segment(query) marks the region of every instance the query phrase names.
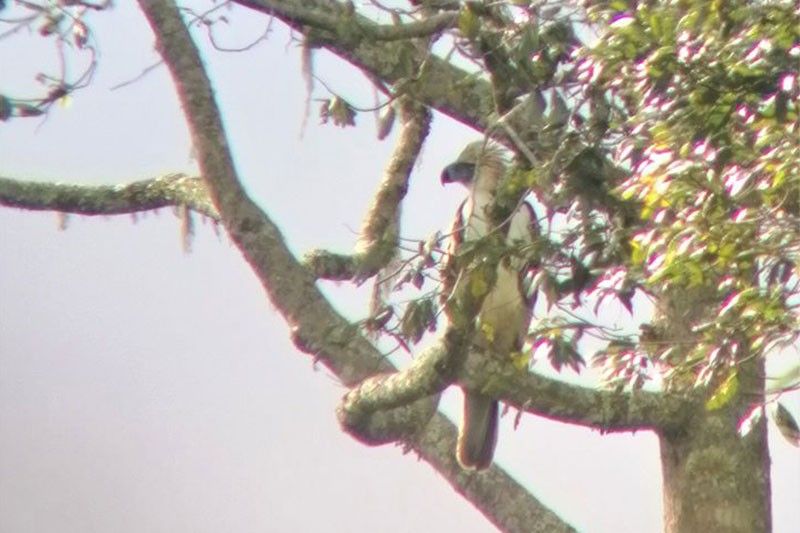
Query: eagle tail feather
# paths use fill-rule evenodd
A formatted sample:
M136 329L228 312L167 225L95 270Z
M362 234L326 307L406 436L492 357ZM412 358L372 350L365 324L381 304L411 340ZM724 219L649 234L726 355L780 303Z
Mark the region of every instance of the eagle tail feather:
M463 420L458 439L457 452L457 460L464 469L486 469L491 463L497 438L499 409L498 402L490 397L465 391Z

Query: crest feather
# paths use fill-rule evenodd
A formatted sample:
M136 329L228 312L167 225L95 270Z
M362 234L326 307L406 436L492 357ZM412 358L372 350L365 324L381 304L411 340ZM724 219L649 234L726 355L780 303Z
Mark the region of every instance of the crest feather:
M475 164L477 176L493 177L495 182L504 174L506 166L506 158L504 150L496 143L488 141L484 139L472 142L466 146L456 160L456 163L464 163Z

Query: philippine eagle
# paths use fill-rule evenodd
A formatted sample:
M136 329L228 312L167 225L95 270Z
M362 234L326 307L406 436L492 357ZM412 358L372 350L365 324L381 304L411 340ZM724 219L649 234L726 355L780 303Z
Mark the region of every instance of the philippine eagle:
M500 148L481 140L468 145L453 163L447 166L441 173L441 184L460 183L468 189L468 195L458 209L450 231L450 245L442 274L444 298L448 298L460 275L456 260L460 248L464 243L482 238L493 230L505 232L507 244L533 242L536 231L536 219L531 205L523 201L500 228L493 227L487 210L492 204L498 186L506 171L505 159ZM530 279L530 265L520 258L512 258L498 263L496 280L486 295L479 312L475 338L473 344L479 351L501 358L510 358L512 354L521 350L525 341L531 317L533 302L527 294L526 281ZM462 467L468 469L485 469L491 464L498 433L498 401L489 396L464 389L465 400L457 447L457 458Z

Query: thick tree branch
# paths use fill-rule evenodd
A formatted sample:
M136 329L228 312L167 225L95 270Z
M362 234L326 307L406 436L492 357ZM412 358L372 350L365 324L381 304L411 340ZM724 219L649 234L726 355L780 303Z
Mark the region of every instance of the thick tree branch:
M174 79L179 97L188 121L203 178L226 229L264 285L271 299L283 312L291 327L299 329L304 339L324 339L343 357L333 358L320 351L316 352L322 362L328 366L347 384L352 384L375 372L388 369L388 365L376 363L370 343L355 333L354 327L337 314L315 286L315 279L296 259L286 247L280 230L253 201L244 190L235 170L225 134L210 84L198 53L173 3L167 0L140 0L140 4L156 34L158 47Z
M667 429L679 426L691 412L691 399L677 395L645 391L621 392L594 389L578 386L530 372L521 372L509 364L479 353L471 353L463 366L459 381L466 388L481 391L523 411L566 423L584 426L604 432L614 432Z
M96 186L26 181L0 177L0 205L30 210L42 210L84 215L112 215L127 214L157 209L168 206L185 207L215 220L219 220L218 212L211 202L202 180L181 174L170 174L161 177L128 183L123 185L106 185Z
M509 533L574 533L576 530L547 508L538 503L531 507L529 494L518 489L516 482L510 483L507 474L495 465L487 470L478 472L465 470L456 462L454 451L456 444L456 430L443 415L437 413L424 433L413 443L412 448L416 451L445 477L454 489L472 503L501 531Z
M365 36L364 31L382 27L367 17L352 12L345 3L333 0L232 0L236 3L279 19L296 31L306 34L314 45L321 46L365 72L368 76L396 86L398 90L433 108L473 129L489 135L525 157L530 162L547 157L552 147L546 146L542 158L537 156L540 132L545 125L544 114L545 104L540 91L544 86L536 88L522 101L501 116L496 113L492 83L478 74L462 69L409 41L378 42Z
M388 163L373 202L362 224L358 249L355 255L335 254L320 250L310 253L306 258L306 263L317 278L341 280L354 278L359 281L372 277L395 257L399 243L399 228L402 201L406 194L410 177L429 129L430 123L430 112L406 97L398 100L399 115L402 126L394 151Z
M377 353L373 346L333 309L316 287L314 277L294 257L288 249L279 230L264 212L247 196L238 179L210 84L197 51L174 3L167 0L138 0L154 32L159 49L173 76L198 155L202 175L228 232L260 279L273 303L281 312L292 328L296 345L317 357L347 384L352 385L374 373L391 370L391 366ZM542 520L554 524L547 531L571 531L567 526L497 466L485 473L468 476L459 470L452 456L455 442L453 426L439 415L430 420L425 432L414 440L407 437L405 441L440 471L504 531L530 531L530 525ZM470 488L477 485L484 487L480 492ZM514 504L513 511L505 503Z
M553 150L564 144L565 124L554 124L544 117L545 105L541 92L550 83L546 79L536 86L530 86L528 95L505 112L507 105L501 106L502 117L496 112L492 84L478 73L466 71L435 55L427 48L416 46L413 40L377 41L364 34L382 26L370 19L353 11L352 4L334 0L232 0L236 3L278 18L290 27L306 35L312 45L323 47L360 69L368 76L394 85L396 91L408 95L458 121L501 142L532 165L553 160ZM606 160L595 177L600 183L617 184L619 176L628 173ZM604 209L627 223L631 222L631 206L615 200ZM578 154L583 143L579 142L566 151L568 156ZM595 205L598 198L589 198Z
M465 358L449 354L447 342L440 342L417 357L408 369L388 375L375 376L362 382L345 396L338 410L338 414L343 424L358 434L371 423L370 415L417 401L440 392L454 381L466 388L484 393L526 412L566 423L584 426L604 432L617 432L677 428L690 413L690 398L646 391L622 392L599 390L574 385L533 373L519 371L510 364L479 353L471 353ZM453 334L454 329L449 328L448 333Z
M376 42L363 33L362 28L381 27L373 21L356 13L350 13L344 2L316 0L233 0L239 4L280 19L289 26L302 33L313 27L313 43L322 46L373 76L392 84L404 82L403 88L416 99L473 128L482 131L492 124L486 120L494 110L492 91L489 82L415 46L412 42L405 41L389 42ZM424 73L419 72L424 62Z
M417 21L398 24L384 25L378 24L364 17L357 15L350 6L337 2L329 2L326 9L316 9L316 4L312 4L297 2L284 2L277 0L272 0L252 2L245 0L237 3L258 9L262 9L270 5L283 4L280 8L284 16L297 24L323 28L335 31L338 26L343 24L350 26L350 30L359 33L362 37L375 41L391 41L405 39L427 37L456 26L459 13L451 11L436 14Z
M465 356L473 330L470 326L460 330L449 326L440 342L416 357L414 363L406 370L372 376L350 390L343 398L337 410L337 415L343 427L352 435L366 442L384 443L399 431L390 425L385 418L387 412L399 411L401 407L417 402L421 402L433 395L438 404L438 394L454 381ZM417 405L412 411L421 407Z

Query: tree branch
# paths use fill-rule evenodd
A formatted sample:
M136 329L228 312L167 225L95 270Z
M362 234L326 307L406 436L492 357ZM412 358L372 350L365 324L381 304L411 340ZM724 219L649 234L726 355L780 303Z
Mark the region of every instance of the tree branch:
M545 104L540 91L546 87L544 83L532 90L530 94L500 117L496 111L492 84L477 73L462 69L409 41L376 41L364 35L381 26L368 18L348 10L345 3L334 0L231 0L238 4L277 18L298 32L306 34L314 45L321 46L363 71L367 76L396 86L397 91L406 94L467 126L490 136L520 154L533 163L537 158L535 152L543 151L541 159L546 159L552 150L552 146L539 147L539 136L546 123L543 116ZM560 131L549 132L549 137L557 136Z
M86 215L112 215L127 214L157 209L169 206L185 207L218 221L220 216L209 198L205 186L201 180L181 174L170 174L156 178L133 182L123 185L106 185L96 186L26 181L0 177L0 205L30 210L39 210Z
M453 382L463 361L473 329L468 327L464 331L449 327L438 344L416 357L414 362L408 369L373 376L364 380L345 394L337 410L337 417L342 425L351 435L367 443L382 443L398 439L390 437L397 435L403 429L391 425L392 419L399 423L404 421L399 415L393 414L387 419L386 412L401 411L405 405L412 411L424 408L419 404L413 407L413 402L420 402L435 394L434 405L438 403L438 394ZM407 426L406 434L414 433L412 426Z
M412 43L406 41L376 42L365 35L363 28L379 27L373 20L356 13L350 13L343 2L327 0L234 0L234 2L265 14L274 16L301 33L306 33L309 27L313 28L313 43L322 46L373 76L392 84L405 82L403 88L416 99L481 132L491 125L487 120L494 110L492 93L490 83L478 76L456 67L426 50L421 50ZM424 80L420 80L420 67L424 63Z
M484 133L507 146L533 165L538 161L552 161L554 148L564 144L565 124L552 124L545 116L545 104L541 92L550 85L546 79L528 87L529 94L501 116L496 112L492 84L479 74L459 68L410 40L377 41L366 36L381 26L369 18L354 12L350 3L333 0L231 0L236 3L277 18L295 30L306 35L311 44L323 47L360 69L369 77L395 85L395 90L409 96L478 131ZM596 178L601 182L611 184L618 182L618 177L627 173L624 169L617 168L606 159ZM615 202L607 210L619 215L622 220L630 222L631 205ZM578 145L570 153L578 153Z
M466 388L483 392L523 411L561 422L584 426L604 432L617 432L661 429L678 427L690 413L690 399L679 395L646 391L622 392L593 389L570 384L535 373L519 371L510 364L480 353L470 353L461 370L458 382Z
M401 205L407 191L409 179L430 127L430 112L404 96L398 102L400 120L403 125L393 153L385 170L377 192L362 225L357 253L353 255L334 254L326 251L318 250L307 255L305 262L317 278L339 280L354 279L361 281L373 276L394 258L398 248Z
M357 435L370 432L371 416L380 416L383 411L421 400L432 394L438 393L454 382L468 389L480 392L502 401L520 410L564 423L579 425L606 432L618 432L661 429L666 429L679 426L692 411L688 408L691 399L677 395L645 391L625 392L598 390L570 384L534 373L517 370L510 364L480 353L472 352L465 358L449 354L447 342L440 342L417 357L409 368L389 375L375 376L362 382L345 395L337 412L343 425ZM456 331L449 327L447 334Z
M257 10L269 9L279 7L284 17L298 25L305 25L334 31L342 24L350 26L349 31L355 32L372 41L393 41L406 39L427 37L456 26L459 12L451 11L435 14L418 21L399 24L381 25L355 13L351 6L338 2L328 2L325 9L317 9L318 4L301 3L296 1L285 2L277 0L243 0L235 2Z
M455 490L473 504L501 531L508 533L575 533L575 529L554 513L537 501L514 481L500 468L495 465L484 471L467 471L460 467L455 458L454 450L456 445L456 428L442 415L437 413L425 431L411 446L425 460L444 476ZM535 503L531 505L532 498Z
M167 0L138 0L155 34L159 49L173 77L197 151L201 172L226 229L260 279L270 298L292 328L295 342L301 349L316 356L346 384L351 385L375 373L389 371L391 367L362 335L336 312L316 287L314 277L294 257L288 249L279 230L266 214L247 196L238 179L210 84L198 53L174 3ZM439 415L430 420L423 434L413 439L406 437L405 441L444 475L500 528L506 531L530 531L530 524L541 522L553 524L547 531L571 531L571 529L496 465L487 473L467 475L459 469L453 457L455 442L453 425ZM506 504L514 503L513 512ZM498 500L500 494L506 495L502 501Z

